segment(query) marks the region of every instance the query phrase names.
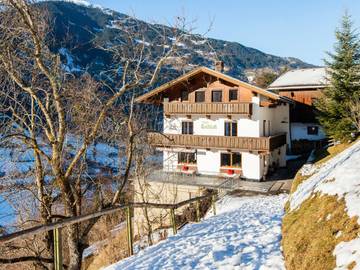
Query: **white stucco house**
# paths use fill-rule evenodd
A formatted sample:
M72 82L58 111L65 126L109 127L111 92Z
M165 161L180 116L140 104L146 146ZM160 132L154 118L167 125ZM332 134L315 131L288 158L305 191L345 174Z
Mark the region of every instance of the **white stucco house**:
M149 135L150 143L163 153L163 171L195 176L229 177L257 181L265 179L268 173L286 165L286 152L290 142L290 105L291 101L287 98L241 81L222 73L223 64L218 62L215 70L204 67L197 68L137 98L137 102L151 103L163 106L163 131L159 133L154 132Z

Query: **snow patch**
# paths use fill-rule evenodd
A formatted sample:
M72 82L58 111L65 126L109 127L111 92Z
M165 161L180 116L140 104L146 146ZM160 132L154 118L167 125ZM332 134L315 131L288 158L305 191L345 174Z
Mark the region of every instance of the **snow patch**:
M85 6L87 7L91 6L90 2L89 2L85 0L63 0L64 2L68 2L73 3L79 5Z
M358 217L357 222L360 224L360 166L360 140L348 148L323 164L317 166L313 165L309 166L300 173L307 175L312 175L305 181L299 185L296 191L289 198L291 211L298 209L303 202L312 196L317 193L324 194L332 196L336 196L340 199L344 199L346 206L346 212L349 217ZM349 264L356 261L356 266L352 269L360 270L360 236L350 241L339 243L335 248L333 253L336 258L336 270L348 269ZM341 236L341 232L338 232L335 237L337 238ZM331 216L326 217L327 221Z
M225 197L216 203L217 216L213 216L211 210L201 223L186 225L179 233L144 250L133 256L105 268L107 270L130 269L247 269L285 269L280 246L281 234L281 222L286 195L279 196Z
M67 48L60 48L59 51L60 54L65 57L66 61L66 64L63 65L66 72L78 72L82 71L81 67L75 64L74 65L74 61L73 57Z
M360 268L360 238L357 238L353 240L348 242L342 242L337 245L334 250L333 254L336 258L336 268L333 270L347 270L349 265L354 262L356 263L356 266L351 269L355 270L359 270Z

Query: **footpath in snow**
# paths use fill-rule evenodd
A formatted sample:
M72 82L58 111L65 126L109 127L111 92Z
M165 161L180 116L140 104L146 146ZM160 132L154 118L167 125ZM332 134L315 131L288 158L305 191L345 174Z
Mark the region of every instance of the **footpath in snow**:
M276 196L232 197L226 196L217 203L217 215L213 216L211 212L199 223L187 225L175 235L153 246L141 251L136 255L109 266L105 270L144 269L238 269L244 270L257 269L285 269L282 254L280 249L281 231L281 222L286 195Z

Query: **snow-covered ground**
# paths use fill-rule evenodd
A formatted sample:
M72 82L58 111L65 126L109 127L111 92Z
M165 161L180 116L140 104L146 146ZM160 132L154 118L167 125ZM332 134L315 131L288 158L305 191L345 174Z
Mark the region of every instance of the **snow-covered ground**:
M185 226L178 234L144 250L140 251L137 255L128 258L106 268L106 270L141 269L237 269L245 270L256 269L285 269L280 247L281 233L281 222L286 195L272 196L236 197L227 196L216 203L217 215L213 216L211 210L202 222Z
M360 140L347 149L321 165L313 165L307 164L301 171L302 175L310 176L307 180L300 184L295 192L289 197L291 211L298 209L305 200L317 193L336 196L339 198L344 198L346 205L346 210L349 217L358 217L358 222L360 225ZM356 267L352 269L360 270L360 234L359 237L348 242L342 242L337 245L333 253L336 258L337 269L348 269L348 265L352 262L356 262Z

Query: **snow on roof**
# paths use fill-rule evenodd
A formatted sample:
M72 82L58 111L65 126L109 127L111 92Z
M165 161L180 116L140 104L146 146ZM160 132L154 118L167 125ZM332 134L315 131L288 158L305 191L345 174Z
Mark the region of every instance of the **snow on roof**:
M317 68L297 69L289 71L285 73L275 80L269 87L269 89L276 89L297 88L301 88L324 87L326 84L326 68L322 67L321 68Z

